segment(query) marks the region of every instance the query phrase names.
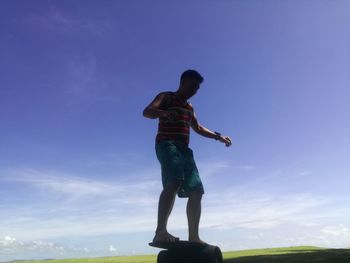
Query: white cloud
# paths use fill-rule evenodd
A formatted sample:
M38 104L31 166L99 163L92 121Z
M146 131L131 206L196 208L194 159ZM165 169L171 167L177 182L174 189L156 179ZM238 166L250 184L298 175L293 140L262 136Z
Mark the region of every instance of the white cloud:
M161 183L153 178L159 176L154 174L154 170L144 171L143 175L148 180L140 181L132 175L127 179L123 178L118 180L110 181L83 178L64 173L49 171L41 171L33 169L18 169L0 173L7 175L0 177L0 184L9 183L16 187L22 187L27 190L22 192L19 203L12 205L1 204L1 209L7 212L0 215L0 234L10 230L23 239L42 239L74 235L87 236L114 233L132 232L148 230L154 224L158 198L161 190ZM15 197L13 192L4 192L3 194Z
M15 238L9 236L5 236L3 240L0 240L0 247L2 248L6 247L10 247L14 245L15 244L17 244L17 242Z
M203 178L212 176L218 174L222 173L225 169L229 168L231 166L225 161L212 161L208 160L210 161L200 162L198 163L198 167L200 174L201 177Z
M85 247L64 245L54 242L46 240L34 240L20 241L15 238L11 236L6 236L2 239L0 239L0 262L16 259L34 259L55 258L84 257L97 257L106 255L105 251L93 249L89 249ZM115 254L118 252L114 252L114 256Z
M77 33L82 34L87 34L91 35L95 37L101 37L106 36L107 33L114 29L117 25L114 21L108 20L104 18L93 18L89 17L88 19L79 17L73 16L60 10L52 4L50 10L50 11L44 14L32 13L27 16L23 20L26 25L32 25L37 29L41 29L50 32L54 33L75 34Z
M109 246L109 251L115 254L118 254L117 249L112 245Z
M3 240L0 240L0 250L17 250L19 249L34 250L38 251L43 250L49 250L64 251L64 250L63 246L55 244L56 243L51 242L37 241L25 242L21 241L17 241L15 237L5 236Z
M57 255L63 254L66 252L66 248L61 245L51 242L36 240L28 242L19 241L15 238L10 236L5 236L0 242L0 260L4 260L6 255L27 255L27 254L32 256L36 254L45 254L53 253Z
M155 180L156 175L152 169L149 176L145 170L143 176L150 179L141 183L137 180L140 176L131 176L132 180L106 181L94 179L89 179L58 172L29 169L23 170L13 170L6 176L0 178L4 181L20 184L40 190L32 193L39 197L45 195L46 200L42 200L40 205L33 204L29 207L17 205L16 209L4 207L8 212L8 218L0 217L3 223L3 227L0 226L0 234L6 225L16 227L27 228L17 233L24 237L36 236L36 238L44 238L68 235L81 235L85 236L102 234L144 231L153 230L156 219L157 204L161 186L159 180ZM305 193L287 194L283 196L265 192L251 191L248 185L223 188L221 191L213 191L206 194L203 199L203 214L201 222L201 226L205 228L228 229L239 227L249 229L270 229L286 223L300 224L312 226L317 223L316 218L329 216L329 211L322 208L330 207L333 201L328 198ZM186 202L182 200L176 202L175 209L170 218L170 223L173 228L180 229L187 229L187 221L184 215ZM348 212L334 209L333 214L344 215ZM227 168L226 163L217 163L217 167ZM56 200L53 206L52 200ZM57 203L57 196L60 198Z
M111 79L106 77L104 71L101 71L99 67L99 62L96 56L91 51L90 53L81 55L65 55L62 59L63 66L65 70L60 78L60 81L55 83L56 89L62 91L65 100L63 102L65 107L69 109L74 108L74 111L82 112L99 103L116 103L121 99L120 92L115 87L120 85L120 78L115 77ZM73 107L78 105L80 107Z
M120 154L112 153L104 153L106 154L101 153L99 154L100 158L101 159L96 159L95 155L92 160L85 161L81 164L89 167L106 167L111 166L116 167L120 166L123 167L127 166L131 167L133 163L130 163L130 159L137 160L139 160L144 157L141 154L133 152L125 152ZM155 173L159 174L159 169L156 169Z
M96 88L92 85L97 78L97 61L96 57L91 54L84 59L76 57L70 57L66 59L66 64L68 76L71 79L69 87L66 87L67 92L71 93L73 95L78 95L87 97L93 95L97 92Z
M32 169L25 169L21 170L12 170L7 172L9 176L3 176L0 181L14 182L34 187L44 191L49 198L50 195L59 194L63 195L69 201L81 201L88 200L92 198L111 198L121 204L137 204L142 205L154 201L149 194L149 190L153 189L160 185L159 181L155 180L135 181L136 182L121 180L112 182L81 177L54 171L43 171ZM114 197L118 197L118 199L113 199ZM149 171L153 174L153 170ZM131 193L139 193L134 195ZM145 175L148 173L145 170Z
M157 203L161 187L158 172L154 169L137 173L132 172L119 179L103 179L96 176L91 178L54 171L31 169L14 169L1 172L0 184L12 184L10 189L21 187L26 190L18 196L4 185L0 194L19 200L16 204L6 203L0 204L0 209L7 212L0 215L0 234L6 236L0 243L3 249L16 246L22 249L31 247L38 252L40 247L55 251L56 254L63 253L67 248L47 241L43 243L31 241L67 238L72 236L87 237L142 232L148 231L153 232L156 224ZM325 244L340 246L348 243L349 227L333 224L342 220L349 220L349 210L336 204L348 202L350 198L345 196L341 201L329 196L320 196L309 193L287 193L283 195L269 191L264 186L259 190L260 179L218 189L213 188L203 197L201 227L202 231L244 231L249 233L250 241L255 240L257 245L273 237L268 234L280 229L297 226L301 229L314 229L310 236L299 237L285 229L285 235L279 239L282 244L297 244L301 242L312 244ZM177 199L174 210L169 220L169 229L183 231L187 230L186 207L186 199ZM217 162L217 167L221 167L222 174L228 171L228 164ZM82 244L81 253L92 253L92 249ZM139 181L142 177L148 178L144 181ZM22 241L18 241L13 236L18 237ZM263 235L255 235L256 231ZM225 239L226 244L231 243Z
M257 168L253 165L237 165L239 166L235 166L240 169L249 171L254 170Z
M335 237L339 237L348 238L350 242L350 228L347 227L342 224L338 224L340 225L332 226L327 226L322 229L321 232L327 235L333 236Z
M323 216L324 212L314 212L330 204L331 200L321 197L314 196L310 194L303 193L295 194L287 194L283 197L265 193L258 193L246 192L230 188L232 189L226 189L220 192L207 194L203 199L203 207L202 212L201 227L215 229L232 229L239 228L260 230L258 229L270 229L287 223L294 224L312 224L319 216ZM185 210L185 204L183 204L181 209L178 209L179 216L175 215L171 221L176 223L178 227L187 228L187 222L180 210Z

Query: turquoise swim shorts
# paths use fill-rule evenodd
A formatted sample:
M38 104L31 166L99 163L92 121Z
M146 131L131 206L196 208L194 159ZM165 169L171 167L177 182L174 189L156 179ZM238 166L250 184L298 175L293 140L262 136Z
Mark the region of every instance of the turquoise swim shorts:
M181 187L177 193L179 197L189 197L190 192L198 191L204 194L204 189L200 178L199 173L194 160L192 151L187 145L176 141L166 140L160 142L156 144L156 155L161 165L162 183L164 188L169 181L178 180L182 181Z

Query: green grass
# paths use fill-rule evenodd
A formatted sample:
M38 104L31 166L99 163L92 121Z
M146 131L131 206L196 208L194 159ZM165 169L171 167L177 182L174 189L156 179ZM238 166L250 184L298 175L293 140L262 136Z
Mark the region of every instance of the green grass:
M286 248L277 248L265 249L251 250L230 252L224 253L224 262L227 263L350 263L350 249L329 249L314 247L288 247Z
M235 251L223 253L224 259L224 263L350 263L350 249L327 249L315 247L305 246L303 247L296 247L276 248L249 250ZM100 258L78 259L53 260L41 261L20 261L17 263L156 263L156 255L142 255L140 256L130 256L110 257Z
M297 247L293 247L275 248L260 249L236 251L223 253L224 257L224 259L239 258L253 256L277 255L289 254L294 253L306 252L323 251L323 249L318 247L306 246L301 246Z

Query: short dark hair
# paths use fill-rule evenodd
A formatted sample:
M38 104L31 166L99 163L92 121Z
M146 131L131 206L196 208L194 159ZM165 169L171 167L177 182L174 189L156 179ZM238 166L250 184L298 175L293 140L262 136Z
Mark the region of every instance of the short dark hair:
M181 82L184 79L188 78L192 78L197 80L201 83L202 83L204 79L196 70L192 70L190 69L185 71L184 71L181 76Z

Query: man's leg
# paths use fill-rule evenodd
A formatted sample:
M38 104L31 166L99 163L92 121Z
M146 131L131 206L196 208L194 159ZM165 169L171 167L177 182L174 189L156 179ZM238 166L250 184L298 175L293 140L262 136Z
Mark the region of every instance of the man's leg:
M191 241L204 243L206 242L201 241L199 237L199 224L201 213L201 203L202 193L200 192L191 192L187 204L187 213L189 232L189 241Z
M164 188L161 194L159 199L158 212L158 221L157 225L156 234L153 240L153 242L161 242L159 241L171 242L175 241L176 238L168 233L167 230L167 225L168 219L173 208L174 202L175 202L176 194L181 185L182 181L170 181Z

